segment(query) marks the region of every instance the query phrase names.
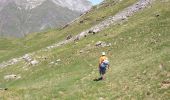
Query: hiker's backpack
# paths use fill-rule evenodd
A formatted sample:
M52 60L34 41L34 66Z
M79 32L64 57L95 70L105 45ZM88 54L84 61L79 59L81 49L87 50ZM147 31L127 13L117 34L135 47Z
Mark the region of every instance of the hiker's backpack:
M103 64L108 65L109 65L109 61L108 60L104 60L103 63Z
M104 60L101 65L101 67L107 67L108 64L109 66L109 61L108 60Z

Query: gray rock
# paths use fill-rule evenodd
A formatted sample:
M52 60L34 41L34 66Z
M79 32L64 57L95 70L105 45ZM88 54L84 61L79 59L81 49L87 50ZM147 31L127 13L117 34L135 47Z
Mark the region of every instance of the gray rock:
M97 33L101 30L98 28L94 29L93 30L93 34L96 33Z
M66 40L68 40L72 38L72 35L68 35L66 38Z
M100 46L102 43L102 41L98 41L96 44L96 46Z
M76 41L80 40L80 37L78 36L73 40Z
M82 20L78 23L84 23L84 21Z
M107 43L102 41L98 41L95 45L95 46L100 47L106 47L107 46L108 47L112 45L113 44L109 43L107 45Z
M26 54L22 57L26 62L30 62L32 59L30 55L29 54Z
M113 44L109 43L105 45L107 46L108 47L109 47Z

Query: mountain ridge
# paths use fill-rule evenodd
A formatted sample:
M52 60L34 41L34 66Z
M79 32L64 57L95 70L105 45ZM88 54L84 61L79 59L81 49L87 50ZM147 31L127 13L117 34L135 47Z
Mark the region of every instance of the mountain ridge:
M53 1L58 1L56 0L43 0L39 1L35 0L8 0L10 1L5 0L0 2L1 7L0 10L0 35L3 36L23 37L30 33L44 31L42 30L49 29L57 27L60 27L70 22L76 18L82 13L90 9L91 8L91 4L85 0L81 1L82 0L77 0L73 2L68 2L68 3L64 5L64 1L57 3ZM80 3L81 9L79 6L75 6L75 2L78 3ZM70 1L72 0L67 0Z
M4 6L8 5L8 3L12 3L10 2L14 3L20 7L25 9L28 10L33 9L39 6L45 2L46 1L50 1L54 3L59 6L69 8L67 9L74 10L80 12L84 12L90 9L92 5L89 1L85 0L73 0L75 1L71 0L65 0L67 1L59 0L2 0L1 2L0 0L0 5L2 6L1 10ZM80 5L77 5L78 4Z

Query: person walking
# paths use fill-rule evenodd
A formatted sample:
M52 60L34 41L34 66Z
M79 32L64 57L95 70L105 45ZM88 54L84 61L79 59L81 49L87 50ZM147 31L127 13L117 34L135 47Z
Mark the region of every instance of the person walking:
M106 57L106 53L104 52L102 52L102 55L99 59L99 68L98 66L99 70L100 77L99 78L94 80L94 81L98 81L106 79L105 78L105 76L107 68L109 69L110 67L108 58Z

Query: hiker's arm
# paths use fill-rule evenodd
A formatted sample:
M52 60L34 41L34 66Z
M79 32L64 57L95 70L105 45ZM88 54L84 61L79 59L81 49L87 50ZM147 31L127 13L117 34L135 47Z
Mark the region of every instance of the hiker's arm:
M98 67L100 68L100 62Z
M108 69L110 69L110 65L108 65Z

